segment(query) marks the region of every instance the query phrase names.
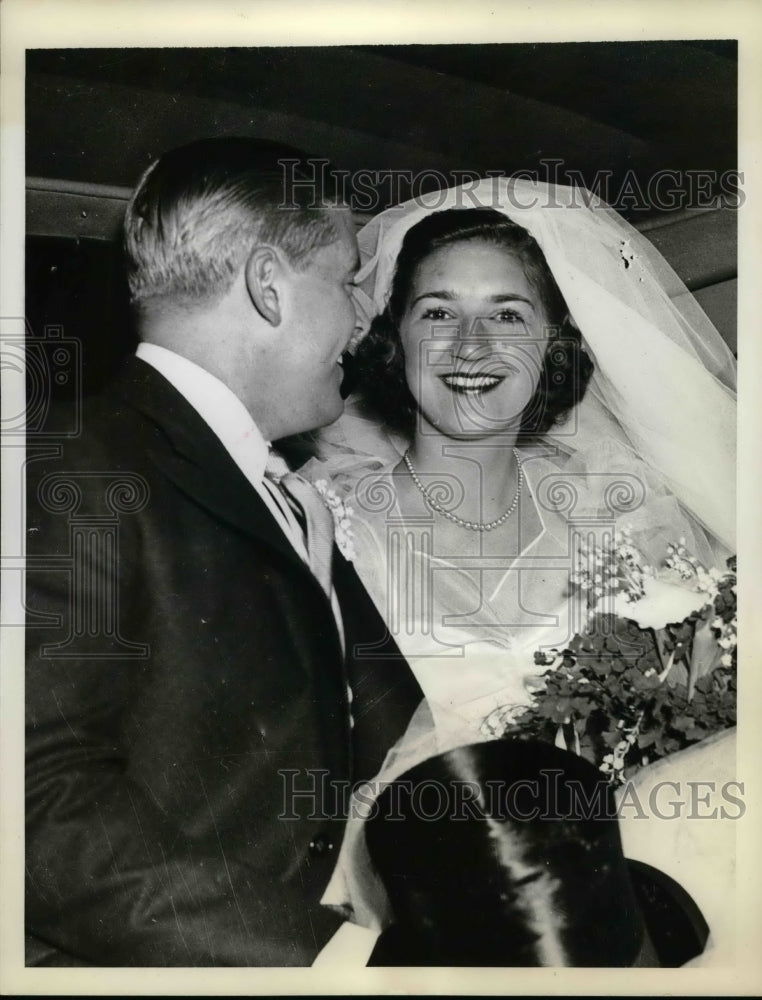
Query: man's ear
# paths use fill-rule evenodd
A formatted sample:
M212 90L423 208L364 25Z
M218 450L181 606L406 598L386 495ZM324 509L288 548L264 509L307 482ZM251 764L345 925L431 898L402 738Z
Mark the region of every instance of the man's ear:
M275 327L280 325L282 317L282 286L283 270L282 263L276 251L270 246L256 246L250 255L245 267L245 277L248 294L255 308L266 321Z

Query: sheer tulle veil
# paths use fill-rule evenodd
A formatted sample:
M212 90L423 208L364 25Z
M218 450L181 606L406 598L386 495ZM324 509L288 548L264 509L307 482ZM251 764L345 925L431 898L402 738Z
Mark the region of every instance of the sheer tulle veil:
M552 186L522 179L494 177L418 197L378 214L358 233L362 264L357 278L356 301L360 330L366 331L373 317L384 308L403 236L413 225L432 212L455 208L487 207L496 209L529 231L540 246L596 368L584 399L565 420L546 433L546 440L590 472L615 448L622 461L636 470L646 469L649 482L669 491L687 513L702 526L716 551L735 552L735 440L736 436L735 357L679 277L648 240L590 192L578 187ZM357 418L350 399L346 415L322 434L322 453L339 468L375 455L383 459L403 448L378 425Z
M595 367L586 395L567 417L545 434L539 468L556 468L572 493L580 483L581 507L598 498L597 487L619 491L620 508L634 508L638 545L652 535L654 559L665 557L664 542L690 534L696 556L719 567L735 547L735 360L727 346L676 273L646 239L594 195L584 190L500 177L428 194L378 214L358 233L362 265L357 278L356 303L360 338L385 305L405 232L433 211L479 207L495 208L529 231L541 248ZM417 763L451 748L486 738L471 724L484 700L475 700L476 713L461 721L463 685L452 684L453 675L470 683L473 676L490 679L498 704L508 704L525 674L536 672L530 652L541 644L533 631L511 652L508 629L501 623L489 642L473 642L462 662L430 659L438 673L423 684L426 697L401 741L391 750L380 772L384 781L393 779ZM337 489L358 497L361 483L385 480L410 442L391 434L352 397L343 416L317 436L321 459L308 473L314 478L331 477ZM379 929L388 922L384 894L368 861L359 821L348 825L338 867L323 902L352 906L356 922ZM440 573L436 621L467 606L460 575ZM394 633L407 657L412 636L431 634L413 617ZM544 569L537 580L550 611L563 592L545 588ZM390 589L385 565L379 568L382 592ZM358 560L368 576L373 557ZM442 706L453 706L451 715L442 714ZM452 577L452 595L443 585ZM535 455L525 466L539 465Z

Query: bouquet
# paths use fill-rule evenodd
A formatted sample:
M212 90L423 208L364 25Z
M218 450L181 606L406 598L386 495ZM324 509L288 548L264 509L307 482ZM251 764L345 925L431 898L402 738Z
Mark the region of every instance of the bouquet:
M645 563L627 528L614 533L603 547L581 547L572 583L587 603L587 627L564 649L535 653L535 663L548 669L537 679L530 706L499 708L484 721L484 731L493 737L546 739L562 748L572 750L599 767L615 785L623 782L637 769L736 724L737 619L735 558L729 559L726 570L708 569L686 550L684 539L668 546L661 573Z

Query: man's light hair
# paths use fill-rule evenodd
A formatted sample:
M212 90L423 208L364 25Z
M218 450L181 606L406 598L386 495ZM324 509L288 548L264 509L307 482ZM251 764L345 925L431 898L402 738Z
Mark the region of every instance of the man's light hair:
M284 174L277 161L295 154L293 149L246 138L205 139L166 153L146 170L127 208L124 227L127 274L132 301L137 305L159 297L189 304L216 297L227 292L255 246L263 243L278 247L294 267L306 267L313 252L339 238L331 217L332 192L306 188L301 202L289 191L290 206L284 208Z

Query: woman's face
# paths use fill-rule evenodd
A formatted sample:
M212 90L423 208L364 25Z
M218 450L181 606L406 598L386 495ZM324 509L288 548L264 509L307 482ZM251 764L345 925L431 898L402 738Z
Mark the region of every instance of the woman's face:
M519 427L522 413L538 386L547 340L547 322L542 303L526 277L519 257L504 248L481 241L469 241L437 249L418 265L400 331L405 356L408 385L420 409L426 423L447 436L457 438L487 437Z

